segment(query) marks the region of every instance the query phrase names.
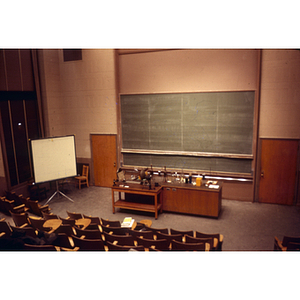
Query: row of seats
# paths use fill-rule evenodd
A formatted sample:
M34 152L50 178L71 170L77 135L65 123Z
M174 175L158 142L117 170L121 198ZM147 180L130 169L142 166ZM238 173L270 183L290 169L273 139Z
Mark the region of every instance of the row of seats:
M6 238L11 237L13 233L24 234L22 238L26 241L24 250L51 250L73 250L89 251L93 250L102 251L127 251L131 250L142 251L168 251L172 250L191 251L201 251L222 250L223 236L220 234L206 234L190 230L186 231L164 228L157 228L149 227L142 223L137 223L136 228L126 228L122 227L119 221L106 220L102 218L89 216L78 213L72 213L67 211L68 217L63 218L51 213L43 213L43 217L40 218L29 216L25 213L13 214L12 217L16 226L7 225L11 232L6 233ZM57 219L61 220L59 227L54 230L51 228L45 228L43 225L46 220ZM76 220L81 220L89 219L90 223L87 227L76 225ZM33 239L31 244L24 237L29 236L39 242L39 244L34 244ZM49 242L49 238L51 241L51 245L44 244ZM37 240L42 237L42 242Z
M275 236L274 239L274 251L299 251L300 249L300 238L299 236L295 237L288 236L284 236L282 241L280 240Z
M34 214L38 216L43 216L42 212L50 213L51 208L47 205L40 205L37 200L33 200L28 197L24 197L23 195L18 195L14 192L10 192L6 191L6 195L0 198L0 211L7 215L11 215L11 212L16 213L25 212L29 212Z

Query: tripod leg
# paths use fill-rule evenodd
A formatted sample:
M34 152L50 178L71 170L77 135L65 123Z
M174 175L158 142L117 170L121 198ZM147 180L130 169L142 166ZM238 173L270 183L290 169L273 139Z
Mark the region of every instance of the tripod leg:
M45 204L46 206L52 199L52 198L60 191L56 191L48 200Z
M72 202L75 202L73 200L60 191L57 192L59 193L66 198Z

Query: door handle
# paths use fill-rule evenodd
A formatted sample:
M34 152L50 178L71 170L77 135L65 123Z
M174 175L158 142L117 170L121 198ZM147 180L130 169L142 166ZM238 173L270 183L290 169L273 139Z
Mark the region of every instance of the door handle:
M116 167L116 162L114 162L114 167Z
M264 178L264 171L261 171L261 178Z

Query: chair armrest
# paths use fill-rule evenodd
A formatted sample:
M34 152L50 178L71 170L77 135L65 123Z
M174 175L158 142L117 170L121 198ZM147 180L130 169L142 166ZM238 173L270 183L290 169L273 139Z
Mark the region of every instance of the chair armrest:
M63 251L78 251L79 249L79 247L71 248L73 249L70 248L60 247L60 250Z
M27 223L22 224L21 226L17 226L20 228L29 227L29 224Z
M70 245L74 248L75 245L73 240L72 237L68 236L68 238Z
M287 249L287 247L285 247L282 245L282 241L280 241L275 235L274 239L276 243L280 249L282 251L286 251Z
M210 251L210 244L209 243L205 243L205 251Z
M49 207L49 205L42 205L44 206L40 206L39 208L41 211L50 210Z
M224 237L221 233L220 235L220 241L222 244Z
M0 239L3 235L4 236L7 234L5 232L1 232L0 235Z
M15 205L14 210L24 209L25 208L25 204L20 204L22 205L16 206Z

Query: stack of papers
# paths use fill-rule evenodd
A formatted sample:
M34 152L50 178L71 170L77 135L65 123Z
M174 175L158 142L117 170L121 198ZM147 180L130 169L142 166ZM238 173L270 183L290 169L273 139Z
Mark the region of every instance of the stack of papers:
M133 219L130 217L125 217L121 225L121 227L130 227L128 228L132 227L133 223L134 223L134 219Z
M211 188L218 189L219 187L219 185L210 184L208 187Z

